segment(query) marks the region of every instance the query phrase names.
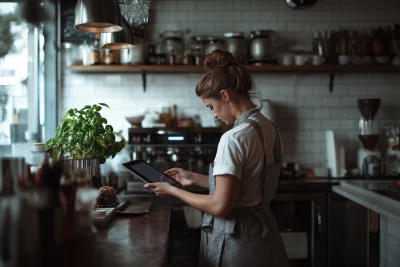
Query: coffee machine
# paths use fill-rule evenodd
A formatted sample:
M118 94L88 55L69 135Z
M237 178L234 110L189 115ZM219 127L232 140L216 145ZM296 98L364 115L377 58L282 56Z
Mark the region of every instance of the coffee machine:
M381 157L380 152L377 148L380 136L380 131L376 121L373 120L378 111L380 107L381 99L358 99L357 102L359 110L362 116L359 122L359 133L358 137L363 147L359 149L358 154L358 167L362 176L369 177L374 177L382 175L382 169L383 169Z

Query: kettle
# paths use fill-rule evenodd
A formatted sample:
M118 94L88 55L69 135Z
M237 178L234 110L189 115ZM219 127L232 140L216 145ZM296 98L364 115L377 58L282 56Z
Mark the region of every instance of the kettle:
M286 4L290 7L294 9L307 8L309 8L313 6L319 0L286 0Z
M376 177L382 175L382 161L380 157L373 155L372 155L365 157L365 158L363 162L363 170L362 175L366 177Z

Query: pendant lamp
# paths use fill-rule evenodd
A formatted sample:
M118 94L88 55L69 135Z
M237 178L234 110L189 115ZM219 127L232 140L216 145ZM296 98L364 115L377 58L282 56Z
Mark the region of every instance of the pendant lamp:
M75 29L81 31L96 33L101 33L118 32L122 30L121 23L121 19L122 17L119 6L116 0L78 0L75 10Z
M122 22L121 24L123 29L119 32L107 33L101 33L100 42L100 46L104 48L130 48L134 47L134 34L131 26L123 16L122 17Z

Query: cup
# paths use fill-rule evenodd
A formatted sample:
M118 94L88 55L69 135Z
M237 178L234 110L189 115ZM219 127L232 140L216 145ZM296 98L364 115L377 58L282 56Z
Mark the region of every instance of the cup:
M350 63L351 57L347 55L341 55L338 57L338 61L339 65L346 65Z
M305 65L308 60L308 57L305 55L300 54L302 55L297 55L294 57L295 65L299 66L304 65Z
M312 55L312 65L320 65L324 64L325 60L325 58L321 55Z
M281 60L281 64L284 65L293 65L294 62L292 61L294 61L293 56L292 54L284 54L283 56L282 54Z

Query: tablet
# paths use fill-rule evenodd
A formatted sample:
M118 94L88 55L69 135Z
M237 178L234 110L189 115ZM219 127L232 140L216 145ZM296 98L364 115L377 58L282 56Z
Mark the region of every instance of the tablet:
M181 184L177 181L156 168L142 159L138 159L136 160L127 162L122 164L125 168L131 172L136 176L142 180L147 183L164 182L166 182L174 186L181 186Z

